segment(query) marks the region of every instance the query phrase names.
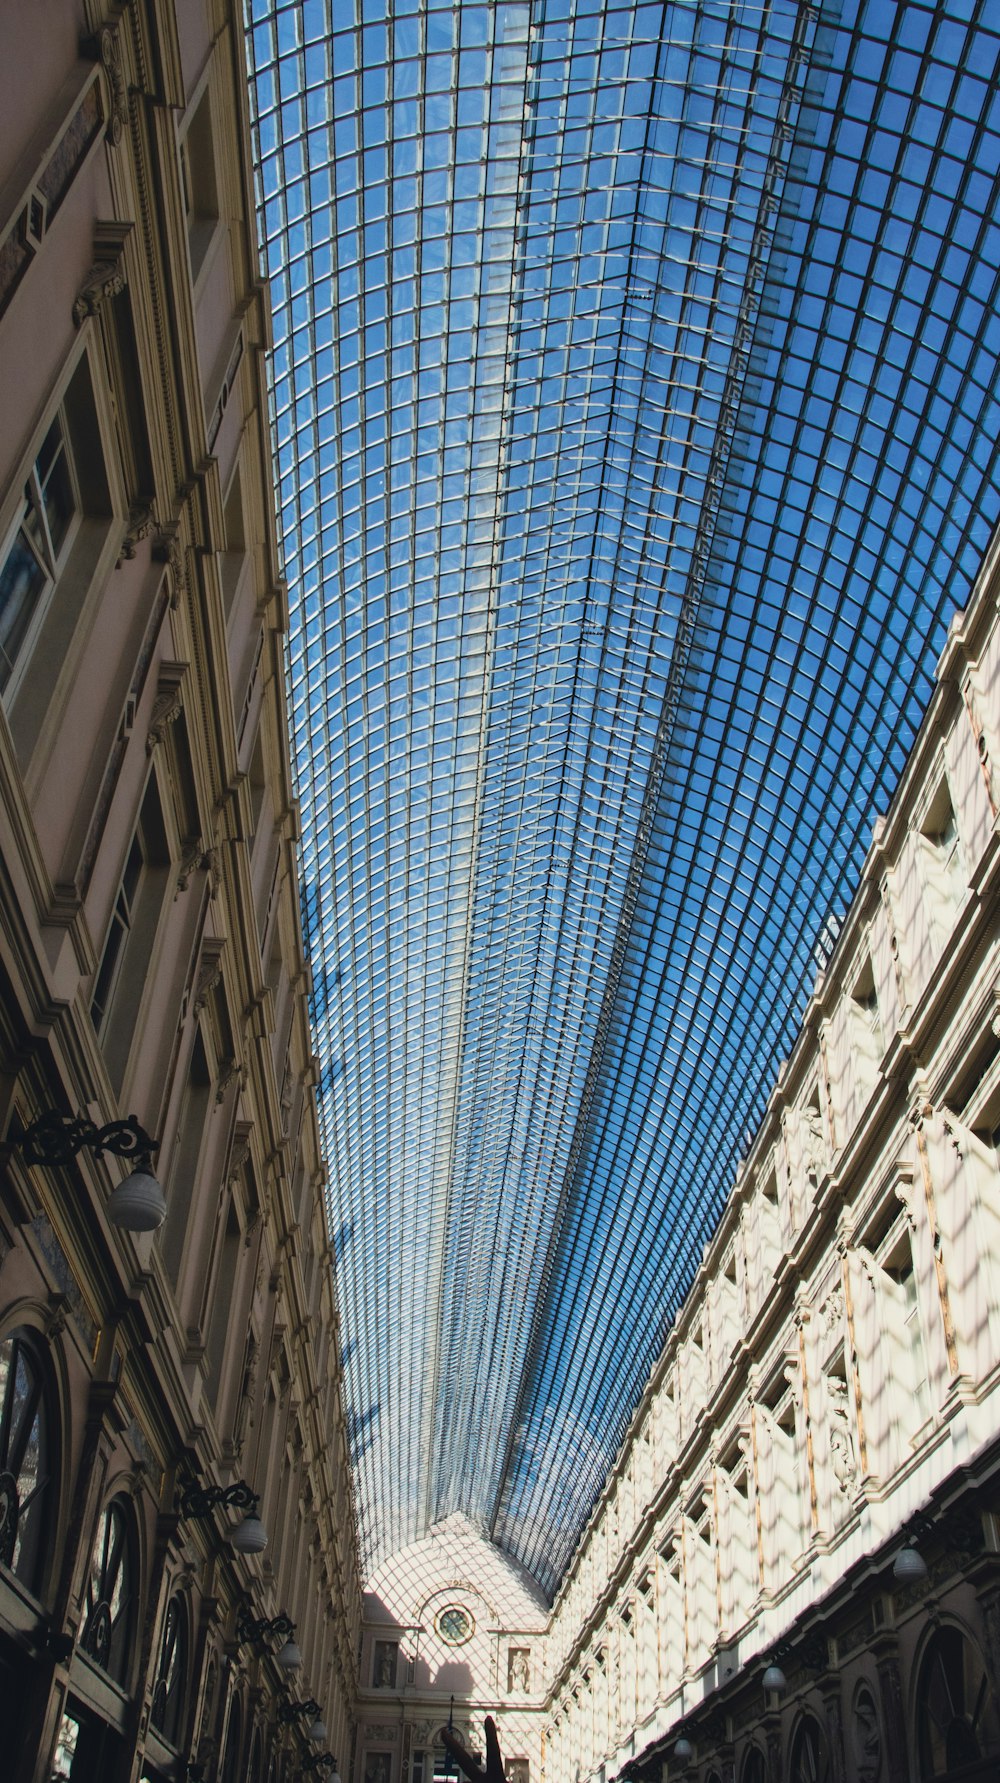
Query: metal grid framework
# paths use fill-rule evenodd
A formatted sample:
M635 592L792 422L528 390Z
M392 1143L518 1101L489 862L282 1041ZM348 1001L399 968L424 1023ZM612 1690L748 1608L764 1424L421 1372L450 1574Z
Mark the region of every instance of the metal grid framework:
M261 231L274 302L273 417L281 532L292 597L289 666L295 768L303 815L303 894L363 1546L371 1566L459 1509L554 1591L763 1104L915 732L951 611L961 605L997 514L1000 22L987 4L602 3L598 1L247 0Z

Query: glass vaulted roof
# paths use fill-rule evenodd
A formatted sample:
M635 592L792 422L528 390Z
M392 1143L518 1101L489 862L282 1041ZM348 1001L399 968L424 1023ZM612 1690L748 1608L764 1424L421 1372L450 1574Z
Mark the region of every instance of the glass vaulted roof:
M963 603L998 510L1000 16L990 0L612 4L599 0L247 0L262 250L274 304L273 425L281 536L290 589L289 686L303 837L303 898L362 1539L369 1566L458 1510L554 1590L755 1125L915 733L951 612Z

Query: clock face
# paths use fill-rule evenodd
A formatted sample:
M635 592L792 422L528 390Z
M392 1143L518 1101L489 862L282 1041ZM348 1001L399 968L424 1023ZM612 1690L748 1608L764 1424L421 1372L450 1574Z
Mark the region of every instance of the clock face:
M455 1604L442 1610L436 1618L436 1628L440 1638L449 1644L456 1645L463 1644L470 1639L474 1631L474 1621L465 1609Z

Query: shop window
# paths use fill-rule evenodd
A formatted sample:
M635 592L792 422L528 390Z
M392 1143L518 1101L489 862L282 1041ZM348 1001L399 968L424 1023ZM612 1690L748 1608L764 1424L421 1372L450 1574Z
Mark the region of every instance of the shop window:
M167 886L169 853L155 776L151 776L125 860L91 994L90 1016L101 1041L109 1073L116 1088L121 1087L141 1000L147 981L154 940Z
M767 1783L767 1767L763 1753L756 1747L751 1747L745 1756L740 1775L740 1783Z
M921 1664L917 1693L919 1775L922 1783L934 1783L995 1774L995 1768L981 1770L979 1761L998 1754L998 1734L995 1700L980 1655L972 1643L954 1626L942 1626L932 1637Z
M254 1734L249 1765L247 1771L247 1783L263 1783L264 1772L263 1741L261 1732L258 1728Z
M242 1716L239 1701L233 1700L231 1707L223 1759L219 1774L220 1783L239 1783L242 1736Z
M188 1672L188 1629L186 1608L182 1598L175 1594L168 1603L163 1626L150 1714L151 1724L170 1746L179 1747L182 1740Z
M41 1366L27 1335L16 1330L0 1341L0 1564L9 1569L28 1590L37 1591L46 1556L46 1534L50 1519L52 1491L52 1432Z
M125 1687L131 1660L131 1635L136 1599L136 1564L130 1507L124 1499L113 1499L100 1516L87 1581L81 1643L84 1650L116 1683Z
M64 396L37 443L12 513L8 513L0 537L0 693L9 707L22 688L27 667L53 610L55 591L66 591L50 642L64 652L68 637L66 622L75 623L83 578L76 574L75 548L86 516L110 517L110 501L87 359L78 365Z
M113 1729L70 1698L60 1720L52 1758L51 1783L102 1783L113 1774L121 1755L121 1741Z
M800 1723L793 1742L789 1772L790 1783L824 1783L828 1773L822 1736L819 1725L812 1717L806 1716Z

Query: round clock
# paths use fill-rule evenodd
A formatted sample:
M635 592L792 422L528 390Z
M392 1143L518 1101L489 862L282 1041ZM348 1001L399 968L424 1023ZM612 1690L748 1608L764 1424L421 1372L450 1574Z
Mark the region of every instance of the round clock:
M438 1612L435 1625L440 1638L451 1645L462 1645L470 1639L474 1631L474 1621L465 1609L457 1605L451 1605Z

